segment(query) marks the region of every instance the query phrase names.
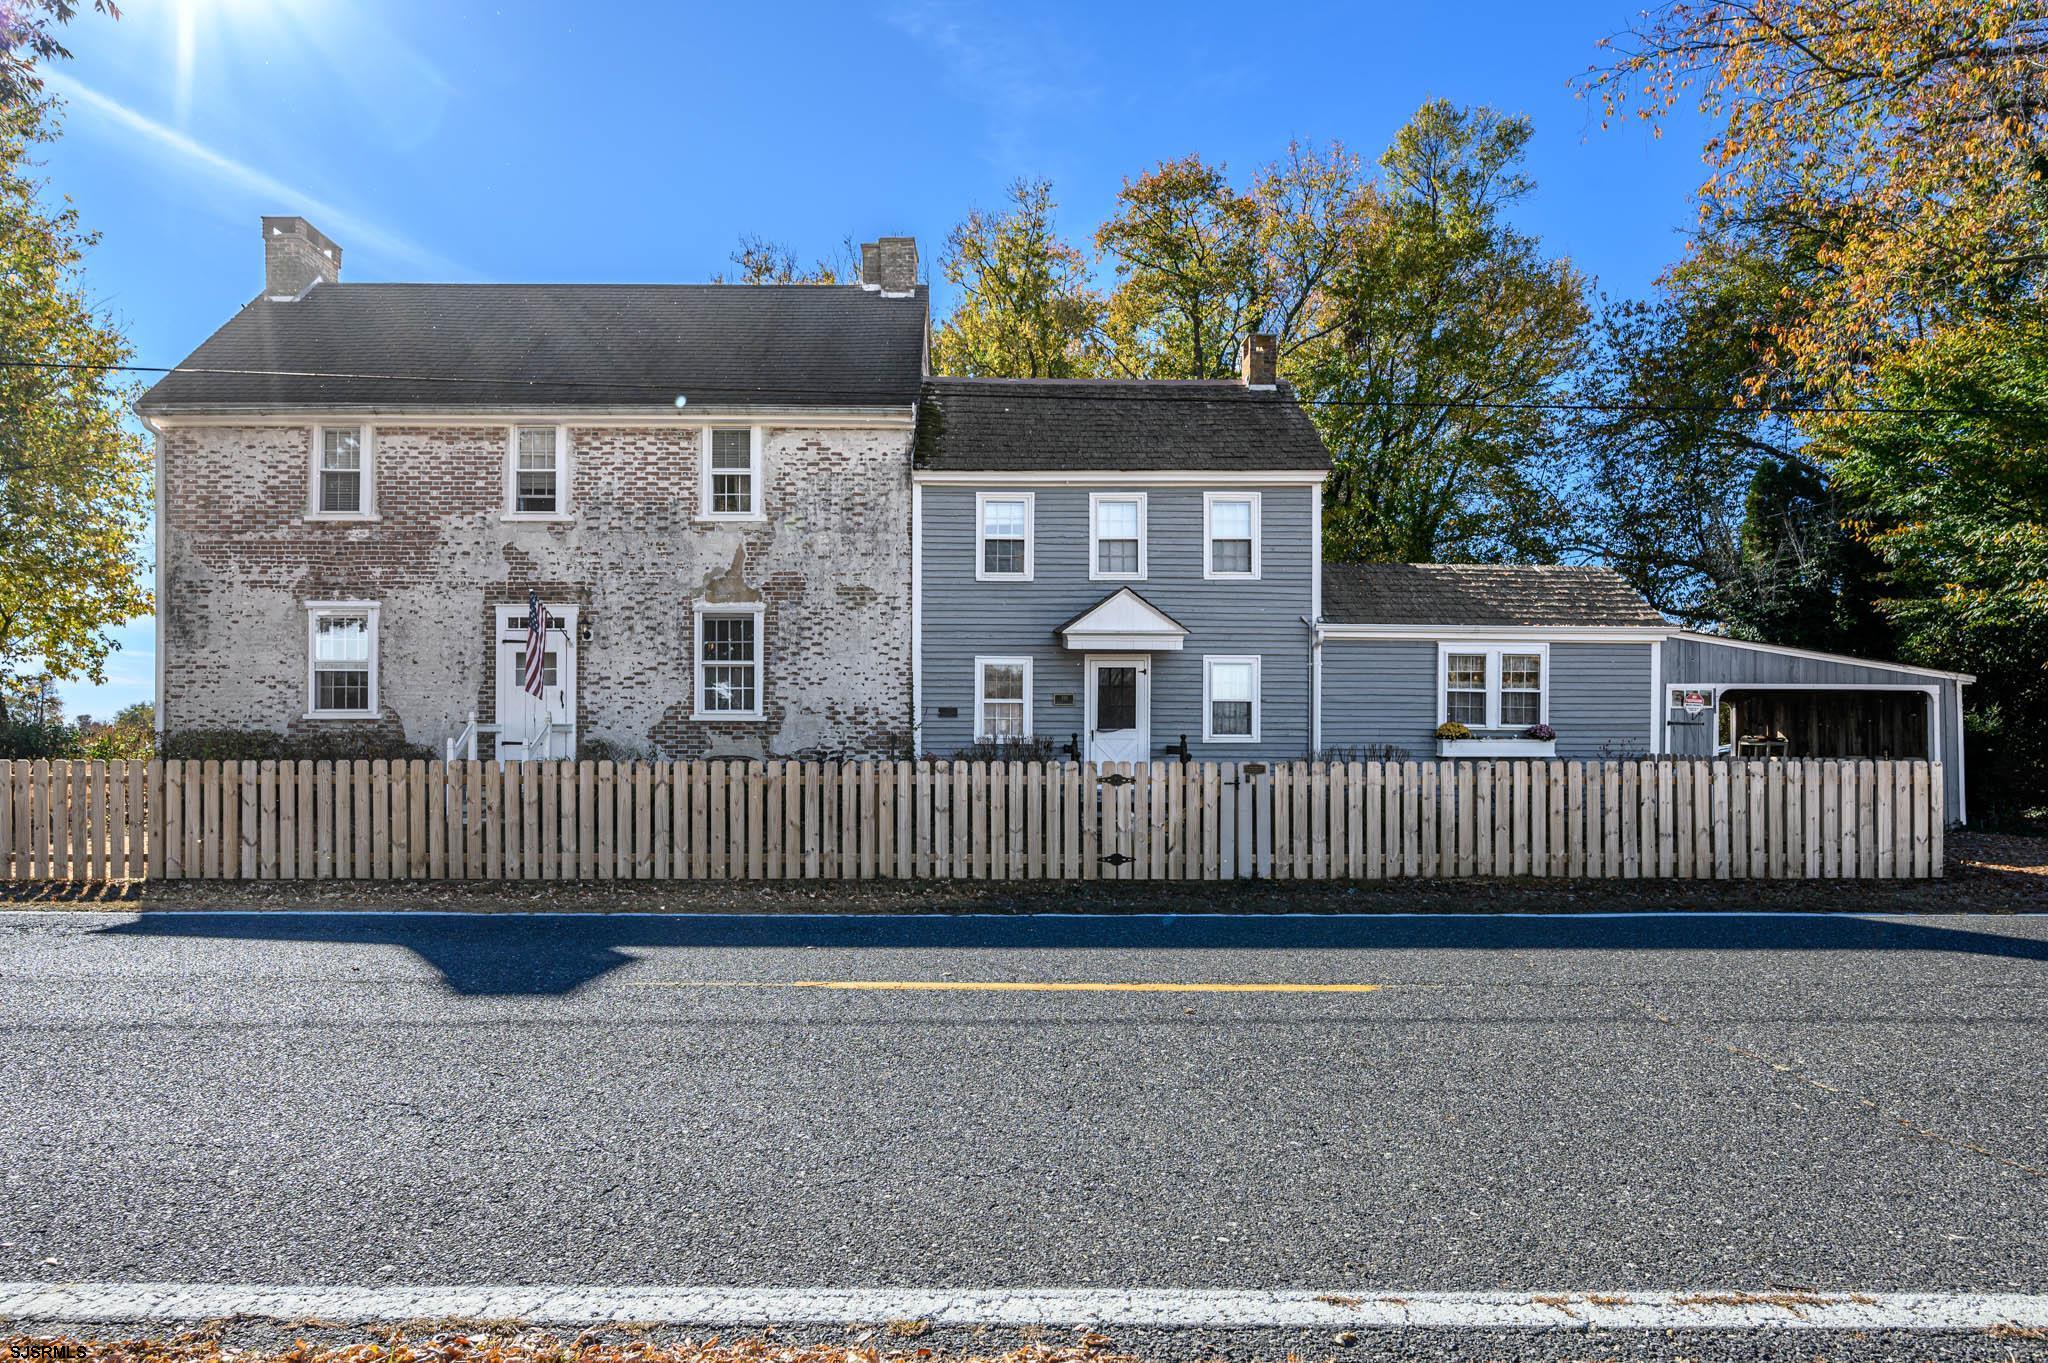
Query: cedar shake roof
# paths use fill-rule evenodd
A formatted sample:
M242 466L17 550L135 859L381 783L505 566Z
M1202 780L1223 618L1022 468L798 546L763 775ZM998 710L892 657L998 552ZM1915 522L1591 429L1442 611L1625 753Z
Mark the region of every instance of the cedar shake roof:
M180 368L285 373L170 373L137 404L145 414L223 407L403 407L449 409L504 406L672 407L680 394L692 405L908 406L916 400L924 366L926 290L893 299L857 285L559 285L320 283L295 300L254 299L202 344Z
M1331 462L1322 441L1288 385L1257 391L1234 381L1041 380L934 378L924 384L916 441L917 467L943 471L1192 471L1210 473L1241 471L1327 472Z
M1665 626L1669 623L1616 572L1604 567L1384 563L1325 565L1323 572L1323 610L1326 623L1504 626Z

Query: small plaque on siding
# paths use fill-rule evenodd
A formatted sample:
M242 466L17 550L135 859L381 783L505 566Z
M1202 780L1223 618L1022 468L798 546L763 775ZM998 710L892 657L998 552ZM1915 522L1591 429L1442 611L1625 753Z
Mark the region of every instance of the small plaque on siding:
M1052 698L1052 703L1056 705L1071 705L1075 703L1075 697L1073 693L1055 693Z
M936 712L938 718L947 719L958 718L959 711L957 706L939 706Z

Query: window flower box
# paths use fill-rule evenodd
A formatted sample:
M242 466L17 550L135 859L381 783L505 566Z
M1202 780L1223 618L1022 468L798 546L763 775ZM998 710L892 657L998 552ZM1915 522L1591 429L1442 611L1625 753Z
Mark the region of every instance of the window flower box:
M1555 738L1543 739L1525 737L1519 731L1494 735L1475 732L1471 736L1462 738L1438 738L1437 743L1438 756L1448 758L1499 758L1506 757L1547 758L1555 756Z

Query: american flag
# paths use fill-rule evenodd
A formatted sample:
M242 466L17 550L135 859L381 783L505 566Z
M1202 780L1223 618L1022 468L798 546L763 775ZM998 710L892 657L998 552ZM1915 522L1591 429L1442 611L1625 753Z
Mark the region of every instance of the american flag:
M530 590L529 603L529 625L527 633L525 670L523 682L524 690L539 699L543 693L544 660L546 631L546 614L535 590Z

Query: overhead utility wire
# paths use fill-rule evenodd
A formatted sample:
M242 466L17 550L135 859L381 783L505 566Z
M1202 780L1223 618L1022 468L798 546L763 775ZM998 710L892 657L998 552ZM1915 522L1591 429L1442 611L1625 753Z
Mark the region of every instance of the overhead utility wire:
M0 359L0 368L273 378L297 378L354 381L646 392L671 388L654 379L645 381L460 376L198 366L103 365L86 362ZM1346 408L1387 407L1430 410L1517 410L1709 415L1746 410L1763 416L1776 408L1734 409L1721 405L1522 400L1391 398L1296 398L1304 406ZM1816 405L1784 410L1823 415L1982 416L2002 415L2048 417L2048 407L2028 406L1980 407L1899 407L1880 405ZM1122 401L1127 395L1084 391L1089 380L1072 380L1059 389L1028 387L1024 381L1002 390L1005 397L1093 401ZM721 394L838 396L818 389L745 385L712 389ZM1227 403L1241 400L1192 392L1176 395L1176 401ZM1194 381L1228 386L1229 379ZM1144 382L1135 380L1103 380L1107 382Z

